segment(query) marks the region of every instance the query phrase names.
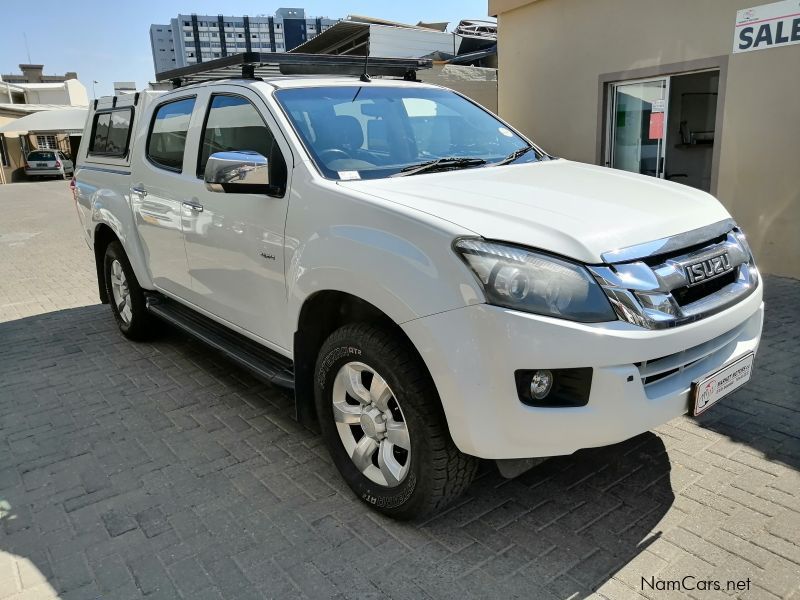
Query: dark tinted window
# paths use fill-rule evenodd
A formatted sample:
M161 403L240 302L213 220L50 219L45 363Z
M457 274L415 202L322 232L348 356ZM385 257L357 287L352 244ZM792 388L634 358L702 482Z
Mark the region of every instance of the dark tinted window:
M130 107L114 111L95 114L94 127L94 133L89 151L92 154L98 154L114 156L123 156L127 154L129 137L133 111Z
M195 102L193 97L164 104L159 107L155 115L148 140L147 149L147 154L150 160L160 166L170 169L180 171L183 163L183 157L191 115Z
M104 152L106 139L107 139L110 121L110 114L108 113L95 114L94 135L90 149L90 153L97 153Z
M34 161L51 161L55 160L54 153L51 151L35 151L28 154L27 159L29 162Z
M255 107L245 98L233 96L218 95L213 97L206 121L198 166L198 176L203 174L209 156L213 153L227 151L254 151L270 159L273 152L274 137Z

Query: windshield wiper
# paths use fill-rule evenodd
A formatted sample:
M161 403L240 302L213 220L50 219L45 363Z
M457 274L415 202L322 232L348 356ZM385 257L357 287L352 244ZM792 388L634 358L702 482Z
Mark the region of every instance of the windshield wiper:
M508 164L515 161L522 156L530 151L534 150L534 147L529 145L518 149L513 152L503 159L495 163L491 163L491 164L487 166L496 166Z
M429 172L441 169L440 170L471 167L486 164L486 160L481 158L469 157L444 157L414 165L410 165L402 169L397 173L393 174L392 177L398 177L412 175L424 172Z

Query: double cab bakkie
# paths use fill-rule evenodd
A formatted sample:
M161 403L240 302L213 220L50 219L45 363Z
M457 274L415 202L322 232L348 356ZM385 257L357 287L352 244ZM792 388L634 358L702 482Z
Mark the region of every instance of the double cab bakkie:
M552 157L512 126L459 93L407 77L272 75L257 78L246 72L244 77L185 84L168 92L148 91L99 100L91 107L75 169L74 194L82 232L94 252L101 300L109 303L121 332L135 341L151 337L163 319L182 328L274 384L294 389L297 419L321 431L335 466L356 494L375 509L398 518L415 518L445 506L470 485L480 459L493 459L508 476L537 459L623 441L684 414L699 414L749 379L763 324L762 284L744 234L715 197L677 183Z

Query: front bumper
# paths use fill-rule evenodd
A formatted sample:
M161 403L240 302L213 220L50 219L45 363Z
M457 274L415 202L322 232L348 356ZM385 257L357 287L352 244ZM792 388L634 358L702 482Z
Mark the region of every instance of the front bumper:
M534 315L484 304L474 305L407 322L402 326L428 367L439 392L453 440L463 453L489 459L507 459L564 455L582 448L602 446L625 440L688 412L691 382L758 348L763 322L762 284L736 306L697 322L669 329L650 330L622 322L585 324ZM583 407L542 408L523 405L518 398L514 377L516 369L550 369L593 367L593 379L588 403ZM682 365L679 371L646 385L639 365L647 360L651 366L660 359L671 365ZM680 364L684 356L689 364Z

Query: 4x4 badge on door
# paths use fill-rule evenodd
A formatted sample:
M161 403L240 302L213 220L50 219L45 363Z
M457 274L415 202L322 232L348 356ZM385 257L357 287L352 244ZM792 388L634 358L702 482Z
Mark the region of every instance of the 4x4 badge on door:
M721 254L686 266L686 270L689 286L696 285L713 278L726 273L734 269L731 265L729 256L726 251Z

